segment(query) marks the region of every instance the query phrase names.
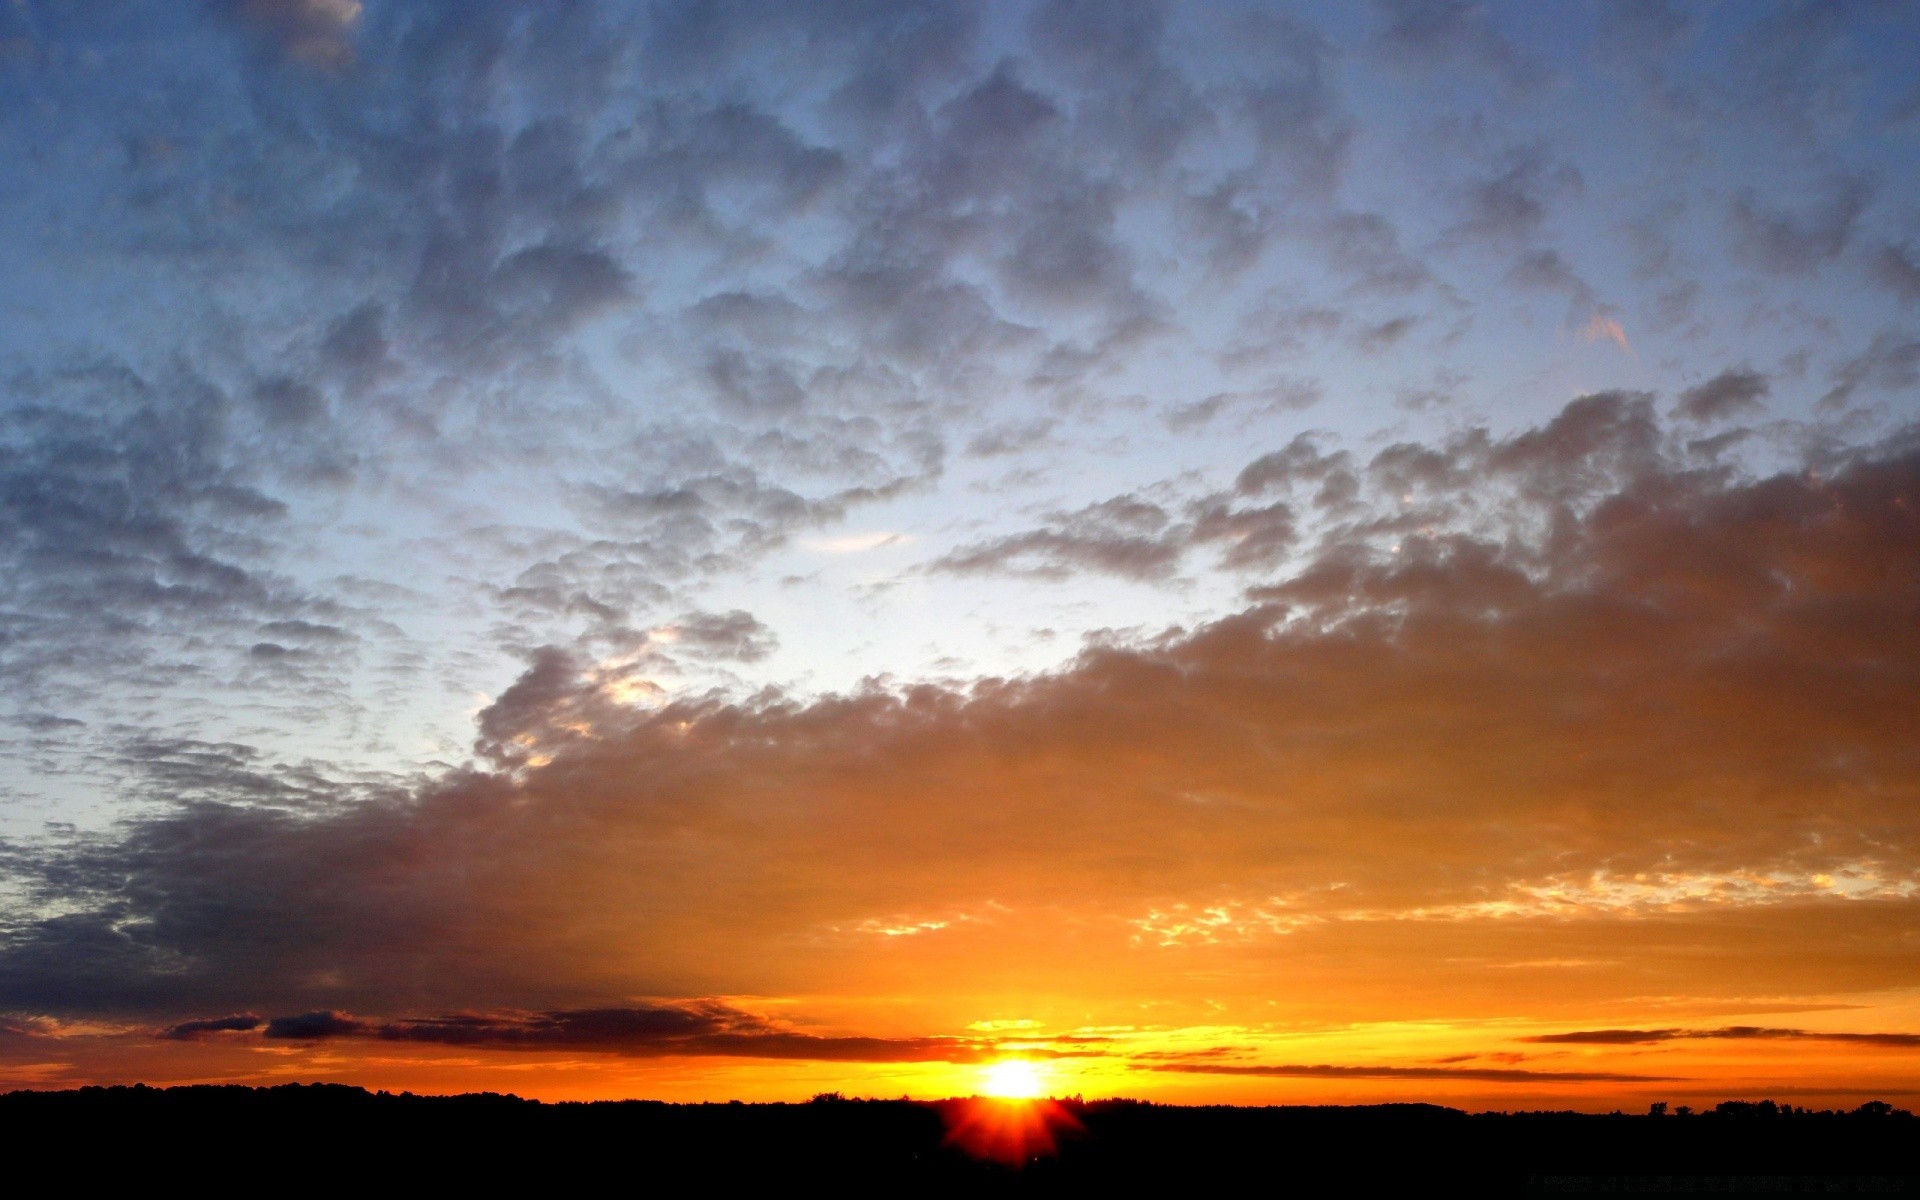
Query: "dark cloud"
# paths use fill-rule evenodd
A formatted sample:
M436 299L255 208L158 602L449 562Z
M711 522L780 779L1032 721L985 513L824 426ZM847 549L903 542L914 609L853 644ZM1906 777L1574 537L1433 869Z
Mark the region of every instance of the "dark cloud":
M196 1040L206 1035L227 1032L250 1032L262 1026L263 1020L259 1016L251 1014L241 1014L233 1016L190 1020L178 1023L162 1031L159 1036L169 1040Z
M1888 244L1881 245L1871 258L1871 268L1875 279L1903 302L1910 305L1920 300L1920 253L1913 244Z
M1219 544L1222 548L1221 562L1229 568L1271 570L1278 567L1297 542L1299 530L1296 514L1291 506L1282 502L1251 508L1236 508L1227 503L1215 501L1202 505L1194 520L1192 535L1194 542Z
M1341 450L1326 453L1320 448L1325 438L1310 432L1297 435L1285 448L1261 456L1243 468L1236 478L1234 490L1242 496L1257 496L1273 490L1288 490L1307 483L1318 486L1323 504L1350 499L1357 495L1359 485L1351 453Z
M563 1047L639 1057L712 1056L847 1062L976 1062L992 1051L992 1043L983 1039L838 1037L796 1032L715 1000L678 1005L635 1006L503 1015L462 1015L402 1020L355 1032L388 1040L489 1048L534 1050Z
M1402 248L1398 231L1388 219L1378 213L1341 213L1328 218L1320 236L1314 239L1335 265L1351 278L1351 289L1358 293L1394 296L1404 295L1432 281L1431 272L1425 264Z
M1844 252L1874 190L1864 178L1844 176L1828 179L1815 203L1789 211L1768 206L1752 187L1737 194L1729 207L1729 220L1737 249L1760 267L1779 274L1807 274Z
M1596 1082L1671 1082L1675 1077L1598 1072L1539 1071L1513 1068L1486 1068L1438 1066L1283 1065L1195 1062L1191 1063L1152 1063L1146 1069L1165 1072L1287 1078L1443 1079L1506 1083Z
M1543 141L1509 147L1492 156L1484 175L1467 183L1464 192L1465 218L1454 230L1455 235L1514 241L1530 238L1542 227L1557 200L1581 192L1585 182L1577 168L1556 158Z
M292 1016L272 1018L266 1024L261 1036L272 1039L315 1041L342 1037L363 1036L373 1028L347 1014L329 1010L319 1010Z
M515 1051L569 1049L639 1058L683 1057L741 1057L832 1062L980 1062L995 1053L995 1039L971 1037L901 1037L828 1036L801 1032L715 999L682 1002L534 1012L467 1013L373 1021L328 1009L266 1020L250 1014L182 1022L162 1032L162 1038L192 1041L213 1033L259 1031L268 1039L314 1042L346 1038ZM1022 1044L1022 1053L1037 1057L1084 1056L1096 1052L1072 1049L1061 1051ZM1108 1040L1064 1038L1061 1043Z
M1028 20L1032 48L1045 64L1088 91L1081 118L1096 146L1119 153L1127 168L1162 168L1193 135L1210 127L1217 117L1193 85L1160 55L1167 19L1167 6L1157 0L1125 0L1119 3L1090 3L1085 0L1048 0L1036 6Z
M326 415L328 407L325 396L312 385L296 380L283 377L257 384L252 394L253 402L269 425L277 427L302 426L318 421Z
M1408 315L1393 318L1367 326L1356 332L1355 345L1364 353L1379 353L1391 348L1401 342L1419 322L1420 317Z
M0 575L0 673L24 689L99 678L112 673L160 681L205 667L191 655L193 643L210 641L245 648L262 620L294 619L325 604L285 582L266 565L265 542L288 514L284 503L261 490L259 472L227 452L234 409L226 395L204 379L187 373L152 379L104 361L48 375L18 375L8 383L13 402L0 412Z
M1698 421L1715 421L1762 409L1762 399L1770 391L1770 382L1766 376L1749 368L1729 368L1710 380L1682 391L1674 409L1675 415Z
M1494 73L1511 89L1523 91L1537 87L1549 77L1545 68L1499 32L1488 5L1467 0L1375 0L1374 6L1386 22L1375 43L1384 58L1395 65L1426 72L1452 65L1464 65Z
M1803 1040L1899 1048L1920 1048L1920 1033L1826 1032L1787 1028L1732 1026L1713 1029L1604 1029L1535 1036L1521 1039L1528 1042L1553 1044L1636 1045L1683 1040Z

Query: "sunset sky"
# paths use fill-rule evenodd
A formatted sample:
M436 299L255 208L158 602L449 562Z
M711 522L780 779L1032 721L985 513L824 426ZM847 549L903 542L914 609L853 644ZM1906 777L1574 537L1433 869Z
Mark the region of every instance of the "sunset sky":
M689 1100L968 1094L1017 1057L1054 1093L1250 1103L1423 1100L1476 1108L1920 1102L1920 10L1907 3L897 3L892 0L510 3L505 0L0 0L0 1087L330 1080L394 1089Z

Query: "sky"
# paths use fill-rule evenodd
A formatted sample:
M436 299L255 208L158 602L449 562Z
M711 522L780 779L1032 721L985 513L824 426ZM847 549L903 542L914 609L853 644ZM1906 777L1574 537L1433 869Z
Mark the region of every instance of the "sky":
M0 1087L330 1080L412 1091L695 1100L969 1094L996 1060L1032 1061L1050 1091L1185 1103L1426 1102L1600 1110L1754 1097L1817 1105L1920 1101L1920 67L1920 9L1902 3L1033 3L0 0Z

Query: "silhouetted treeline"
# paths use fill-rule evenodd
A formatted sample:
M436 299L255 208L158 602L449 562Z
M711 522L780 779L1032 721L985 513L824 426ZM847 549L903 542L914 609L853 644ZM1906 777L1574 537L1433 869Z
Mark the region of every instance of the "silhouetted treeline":
M87 1183L188 1184L218 1193L290 1186L624 1188L638 1192L729 1185L914 1188L919 1194L960 1191L1186 1193L1201 1185L1232 1185L1270 1195L1424 1195L1469 1189L1478 1195L1920 1195L1914 1164L1920 1120L1877 1101L1848 1112L1812 1112L1786 1104L1728 1102L1706 1112L1596 1115L1548 1112L1473 1114L1420 1103L1356 1107L1183 1107L1124 1100L1044 1102L1034 1110L975 1100L923 1102L822 1098L801 1104L543 1103L494 1094L435 1097L370 1092L340 1085L289 1085L278 1087L93 1088L0 1095L0 1136L17 1163L58 1164L76 1187ZM1008 1111L1024 1113L1019 1154L965 1134L1001 1122Z

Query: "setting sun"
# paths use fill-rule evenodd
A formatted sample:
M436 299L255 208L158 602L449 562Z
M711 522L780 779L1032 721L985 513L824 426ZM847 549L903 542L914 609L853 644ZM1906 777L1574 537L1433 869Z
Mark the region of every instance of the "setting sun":
M981 1088L984 1094L1002 1099L1031 1099L1044 1095L1046 1082L1040 1065L1026 1060L1011 1059L992 1063L983 1069Z

